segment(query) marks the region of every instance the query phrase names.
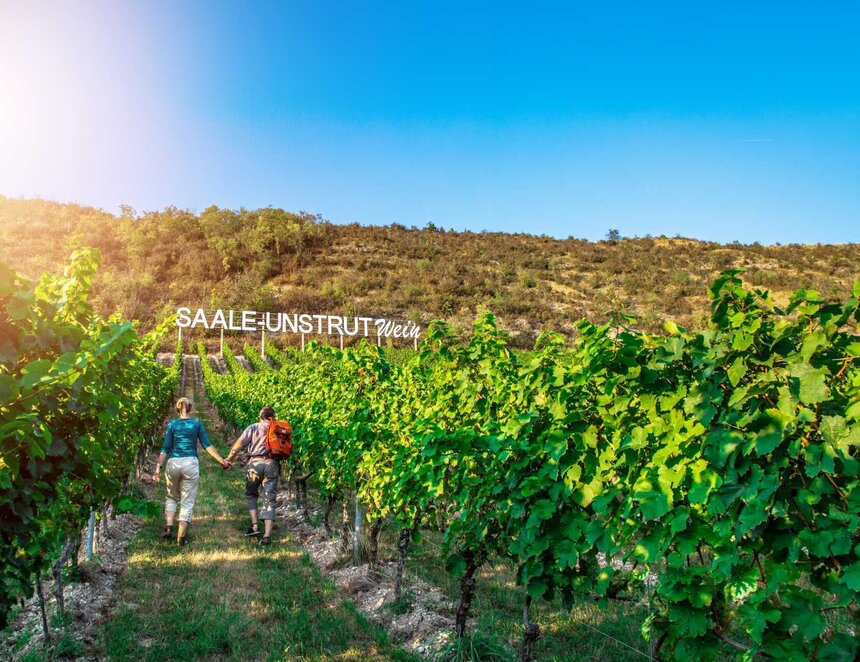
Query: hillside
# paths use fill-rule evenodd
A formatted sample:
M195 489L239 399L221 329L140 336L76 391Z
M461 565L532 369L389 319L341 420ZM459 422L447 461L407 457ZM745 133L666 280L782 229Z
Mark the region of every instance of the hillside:
M816 289L826 296L845 298L860 275L860 252L855 245L726 245L680 238L627 238L597 242L532 235L443 231L429 223L427 227L335 225L312 215L269 208L233 211L211 207L198 214L174 208L140 214L126 208L117 216L95 208L35 199L0 198L0 258L32 278L63 263L70 250L85 245L97 247L104 258L95 289L95 307L105 315L117 310L149 327L181 305L396 317L424 323L440 316L465 327L479 310L492 309L520 346L529 345L541 328L570 334L577 318L604 321L613 310L635 315L639 327L655 331L670 317L685 326L698 327L707 312L707 286L722 269L743 268L748 284L771 290L777 303L786 303L789 292L799 288Z

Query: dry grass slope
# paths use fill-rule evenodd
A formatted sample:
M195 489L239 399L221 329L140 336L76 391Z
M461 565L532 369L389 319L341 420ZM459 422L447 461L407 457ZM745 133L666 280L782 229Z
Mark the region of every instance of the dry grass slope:
M101 250L105 260L96 285L96 306L105 314L117 310L150 326L180 305L400 317L423 323L442 316L461 328L468 325L479 310L492 309L520 346L528 346L543 328L571 335L575 321L584 317L600 323L616 312L631 313L643 329L656 330L669 318L689 328L701 325L706 317L708 285L725 268L742 268L750 285L772 290L777 304L785 304L793 289L815 289L827 297L847 297L855 280L860 279L860 252L855 245L724 245L681 238L635 238L596 242L520 234L448 232L432 227L333 225L313 216L270 209L230 211L212 207L198 214L172 208L139 215L126 210L119 217L88 207L37 200L0 198L0 256L33 278L63 262L70 249L88 244Z

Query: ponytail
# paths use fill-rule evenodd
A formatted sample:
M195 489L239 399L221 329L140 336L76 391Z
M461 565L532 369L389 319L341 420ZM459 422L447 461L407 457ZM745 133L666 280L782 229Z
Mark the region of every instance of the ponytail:
M184 414L189 414L192 409L192 403L188 398L182 397L177 400L175 407L180 416Z

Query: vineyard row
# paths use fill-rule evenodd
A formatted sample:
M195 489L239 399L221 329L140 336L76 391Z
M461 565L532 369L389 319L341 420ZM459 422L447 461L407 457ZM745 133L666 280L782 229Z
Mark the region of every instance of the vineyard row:
M726 272L711 287L711 316L706 330L692 333L669 322L666 336L639 333L624 318L602 326L579 322L576 342L568 348L558 336L544 334L531 352L512 351L492 315L482 315L465 341L443 323L432 323L418 355L392 362L381 348L368 344L344 351L313 344L304 352L269 348L270 364L247 351L255 372L244 371L227 351L228 374L219 375L203 360L206 388L222 417L238 426L252 423L262 405L271 405L294 425L296 449L291 471L301 481L312 479L328 504L353 494L369 518L372 556L380 523L386 519L401 527L399 551L405 557L413 533L422 526L443 528L448 569L461 580L456 635L464 635L479 568L490 559L511 559L525 592L523 657L528 658L541 629L527 617L531 601L558 597L569 605L576 593L606 599L649 599L652 609L641 629L655 657L681 660L714 658L731 652L746 660L760 654L790 660L854 660L860 628L860 338L857 334L859 283L847 302L824 302L816 292L798 291L784 310L775 305L767 292L746 290L738 272Z
M50 637L40 579L49 569L53 572L58 609L63 610L62 566L68 561L76 564L81 530L92 512L104 513L109 505L119 511L145 512L150 508L128 488L144 454L161 434L165 413L176 391L180 365L178 359L169 369L156 364L155 351L167 327L140 338L131 323L114 316L106 320L97 316L88 303L90 288L99 260L97 252L85 249L74 254L63 276L45 277L37 284L26 281L0 262L0 497L0 627L4 627L16 600L38 590L46 639Z

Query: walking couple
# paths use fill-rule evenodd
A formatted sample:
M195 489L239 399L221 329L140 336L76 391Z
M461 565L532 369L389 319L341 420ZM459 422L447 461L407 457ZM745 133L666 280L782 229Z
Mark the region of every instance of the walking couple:
M283 448L274 450L271 438L277 424L279 432L287 434L288 454L291 449L291 431L288 425L276 420L273 407L263 407L259 414L259 421L247 427L232 446L226 458L222 458L209 440L200 420L191 416L192 403L186 398L180 398L175 405L179 416L168 424L163 444L152 479L159 483L161 467L165 465L166 483L165 526L162 538L172 540L174 521L179 508L177 542L182 547L190 541L186 531L191 520L199 482L198 444L226 470L231 468L233 460L240 451L244 450L248 457L246 468L246 499L251 521L246 536L260 536L259 519L263 519L264 529L259 543L265 547L270 544L276 503L276 496L280 472L280 458L284 456ZM262 508L258 510L258 501L262 491Z

